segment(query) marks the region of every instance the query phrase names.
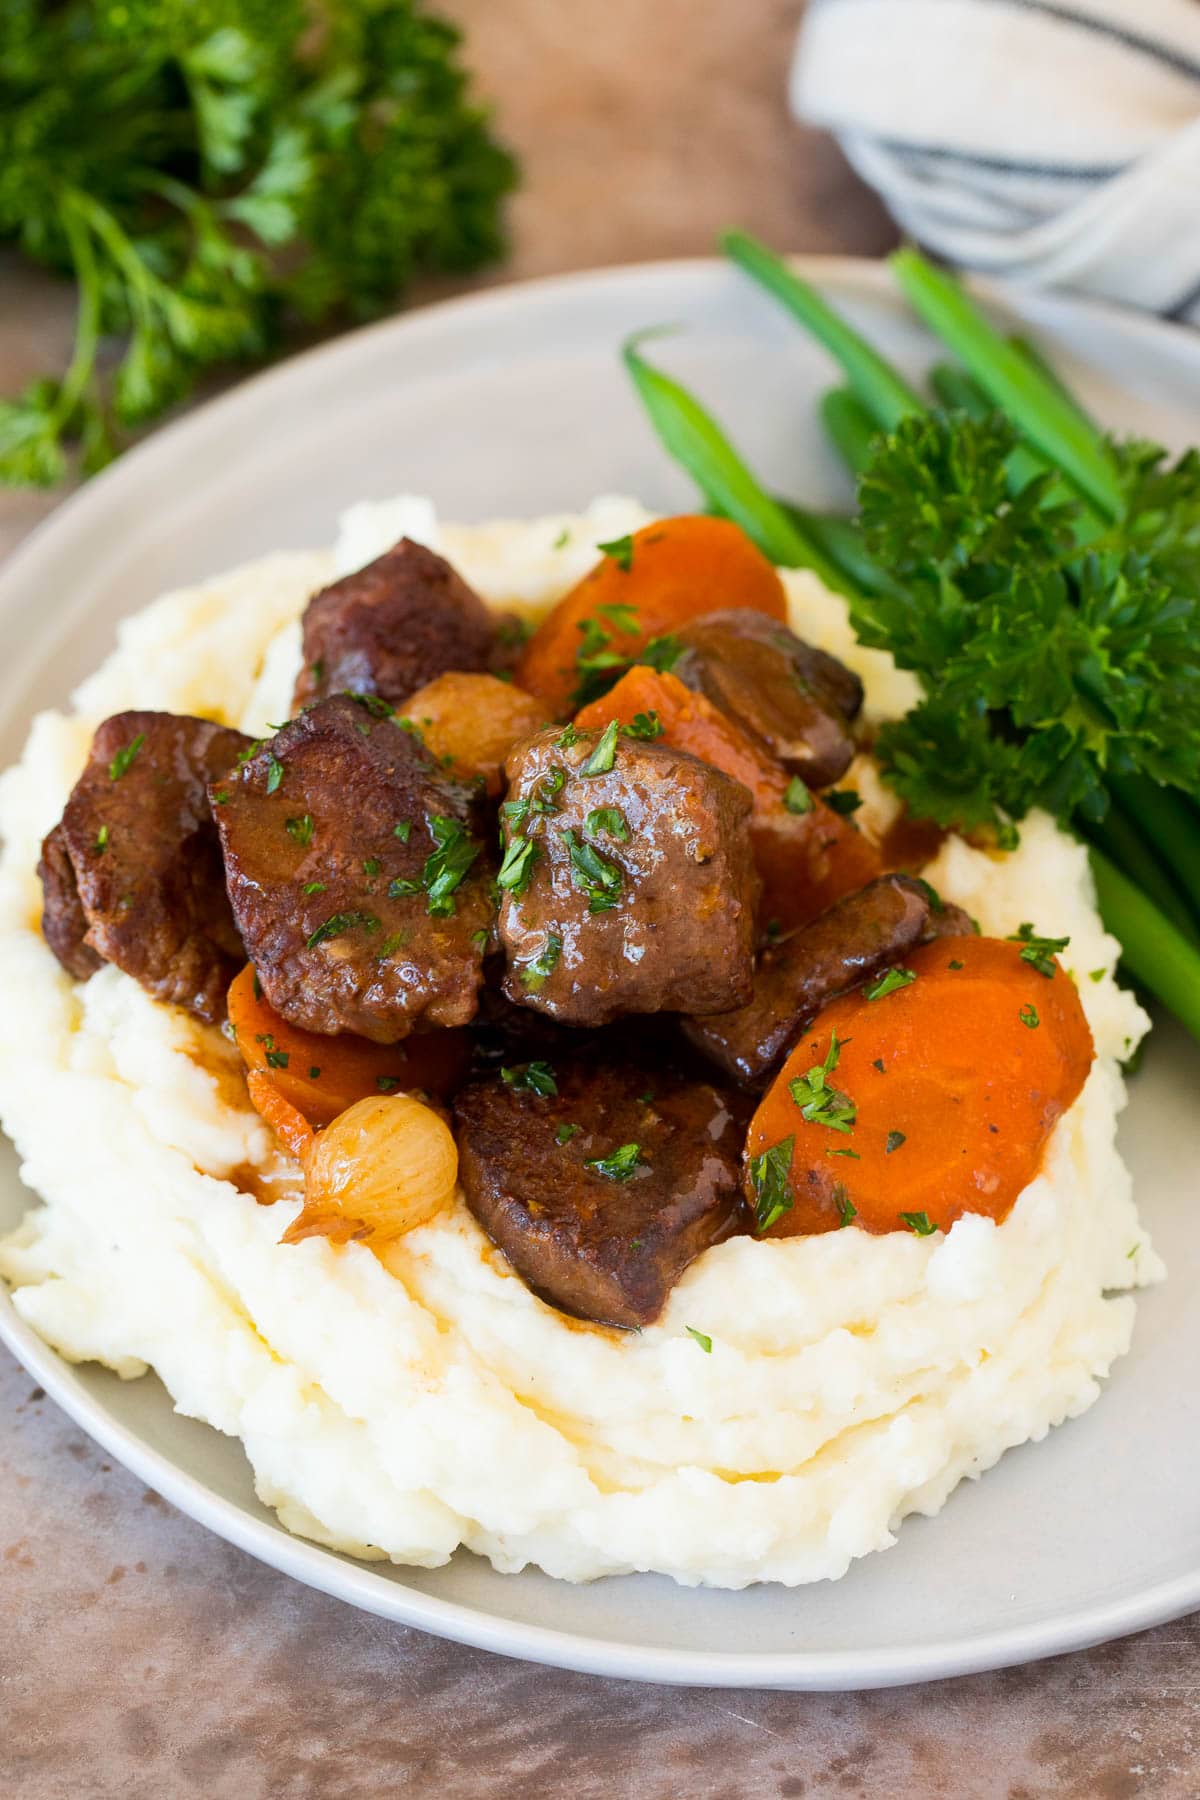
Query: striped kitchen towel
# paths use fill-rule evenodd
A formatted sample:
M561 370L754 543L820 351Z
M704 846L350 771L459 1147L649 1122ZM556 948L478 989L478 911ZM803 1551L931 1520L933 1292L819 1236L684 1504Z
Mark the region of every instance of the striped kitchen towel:
M881 195L904 231L951 262L1034 285L1070 288L1200 324L1200 0L809 0L792 73L792 105L801 118L835 133L852 165Z

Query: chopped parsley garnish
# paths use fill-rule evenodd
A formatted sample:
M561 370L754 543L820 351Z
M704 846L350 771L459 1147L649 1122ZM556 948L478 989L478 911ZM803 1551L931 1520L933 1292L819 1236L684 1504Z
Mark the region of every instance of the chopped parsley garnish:
M834 1187L833 1196L839 1212L839 1230L848 1227L857 1215L857 1209L852 1202L844 1185L839 1183Z
M544 1060L536 1060L526 1064L500 1068L501 1079L516 1093L531 1093L541 1097L553 1097L557 1095L558 1089L552 1066Z
M547 937L544 945L538 956L522 971L521 977L523 985L530 991L538 991L559 962L562 952L562 939L551 932Z
M566 784L567 772L562 766L556 766L549 769L535 784L527 804L535 814L546 816L552 814L558 810L559 803L558 798Z
M314 683L319 684L324 681L325 665L323 659L318 659L310 665L310 674Z
M534 865L540 853L538 844L533 839L517 837L511 840L506 849L497 878L498 885L515 897L524 892L532 876Z
M830 1085L828 1078L837 1067L842 1047L834 1031L831 1035L830 1048L823 1062L810 1068L805 1075L793 1079L788 1085L791 1097L806 1121L847 1135L853 1128L857 1115L855 1103L842 1091Z
M564 1145L581 1132L582 1126L564 1121L557 1126L555 1133L555 1140L558 1145Z
M394 1076L380 1075L376 1081L378 1091L384 1094L389 1094L395 1091L400 1085L400 1079Z
M373 877L379 874L381 866L379 859L373 857L364 860L362 867L364 874L369 877Z
M669 633L653 637L638 653L637 662L661 672L670 672L685 654L685 646L676 635Z
M396 709L393 705L381 696L372 693L356 692L352 697L356 703L376 718L389 718L394 717Z
M313 949L325 942L356 928L371 932L380 929L380 921L375 915L362 911L348 911L333 915L315 930L306 941L306 948Z
M319 1066L314 1065L309 1067L308 1072L308 1078L314 1081L320 1078L321 1070Z
M600 604L596 609L597 613L604 615L611 623L614 629L627 634L637 632L639 628L638 610L628 603L610 602Z
M823 796L824 803L833 811L843 816L850 816L860 808L863 802L860 794L853 789L839 789L826 792Z
M777 943L782 934L782 926L780 921L776 918L767 919L764 929L767 942L772 945Z
M899 1216L909 1228L919 1237L924 1237L935 1234L937 1227L930 1220L927 1214L923 1212L901 1212Z
M1031 922L1022 922L1017 933L1010 936L1008 941L1021 943L1020 957L1044 977L1053 978L1056 968L1054 956L1071 942L1068 936L1057 938L1037 935Z
M632 534L627 534L619 538L598 544L596 548L617 564L622 571L627 573L631 570L634 548Z
M925 878L919 877L914 877L916 884L923 892L933 913L940 913L944 911L944 903L939 893Z
M110 779L115 782L126 774L145 743L145 733L138 733L129 744L117 752L109 763L108 770Z
M825 1154L829 1156L858 1160L862 1160L859 1152L847 1146L834 1147L826 1146Z
M814 810L814 800L807 786L799 776L793 776L789 781L785 790L783 800L786 810L795 815L804 815Z
M751 1159L749 1167L755 1199L755 1226L757 1234L762 1235L795 1204L789 1180L795 1141L793 1134Z
M632 738L645 741L653 741L664 735L665 728L655 710L635 713L633 720L624 728L624 734Z
M882 1058L875 1059L872 1066L881 1073L885 1073L886 1071L885 1064Z
M869 1001L877 1001L913 983L917 978L913 971L900 967L891 967L865 988L865 998Z
M422 879L428 895L427 911L432 915L443 916L454 913L455 905L452 896L480 854L481 845L471 838L459 821L435 814L429 820L429 827L437 847L426 861Z
M268 771L266 783L266 794L273 795L279 788L283 779L284 770L282 762L273 753L268 760Z
M560 735L555 741L555 748L565 749L573 747L579 740L579 733L574 724L568 724Z
M324 892L326 884L318 880L314 880L304 885L302 892L306 895L313 895L319 893Z
M269 1068L286 1069L289 1064L289 1053L275 1048L271 1048L265 1051L265 1060Z
M285 828L289 835L301 846L306 846L310 844L313 836L314 824L311 815L306 814L301 816L290 818L285 821Z
M504 801L500 807L500 815L507 821L514 826L523 822L530 812L530 800L525 797Z
M472 933L469 941L475 949L484 950L489 942L490 933L486 928L480 928Z
M376 960L381 961L385 960L406 944L411 934L407 929L402 929L387 936L381 943L376 952Z
M952 971L961 971L965 965L959 959L950 959L947 965L948 969Z
M1027 1028L1032 1029L1038 1028L1040 1020L1036 1007L1032 1003L1028 1003L1019 1010L1019 1017L1021 1021Z
M1107 972L1107 968L1101 967L1089 971L1089 978L1093 983L1097 983L1104 979Z
M885 1150L885 1154L891 1154L906 1142L906 1134L898 1130L891 1130L887 1135Z
M712 1337L689 1325L684 1328L690 1337L697 1342L703 1351L707 1354L711 1354L713 1345Z
M388 897L394 899L409 897L423 890L427 896L427 912L432 916L449 916L455 912L454 893L479 856L481 845L469 835L457 820L441 815L431 815L426 822L436 847L426 859L420 881L403 877L394 878L388 885Z
M227 804L231 797L230 789L222 788L215 791L212 795L212 805L221 806Z
M592 845L579 841L572 830L564 829L559 835L569 854L574 883L587 897L589 915L613 909L618 904L624 877L622 868L599 853Z
M237 754L235 766L240 768L250 761L253 757L262 747L263 740L257 738ZM110 775L112 770L110 765Z
M615 718L609 722L592 752L578 769L582 777L592 777L611 771L614 765L619 727L618 722Z
M563 527L552 542L551 548L556 550L564 548L569 543L571 534L567 527Z
M630 835L629 827L624 815L619 808L610 806L594 809L587 814L584 823L584 829L587 834L593 836L601 831L621 842L628 842Z
M109 840L109 828L107 824L102 824L97 833L93 846L95 854L102 855L107 847Z
M397 823L393 829L393 835L403 844L408 844L412 830L412 821L407 819Z
M640 1144L628 1143L619 1147L606 1157L585 1159L584 1167L596 1174L610 1180L623 1182L631 1178L642 1163Z

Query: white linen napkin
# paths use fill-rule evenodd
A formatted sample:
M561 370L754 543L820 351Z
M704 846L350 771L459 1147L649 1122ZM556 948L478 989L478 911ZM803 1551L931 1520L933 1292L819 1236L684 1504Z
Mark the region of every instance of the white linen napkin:
M850 162L879 192L905 232L951 262L1029 284L1069 288L1200 324L1200 0L813 0L809 1L792 71L792 107L803 120L834 132Z

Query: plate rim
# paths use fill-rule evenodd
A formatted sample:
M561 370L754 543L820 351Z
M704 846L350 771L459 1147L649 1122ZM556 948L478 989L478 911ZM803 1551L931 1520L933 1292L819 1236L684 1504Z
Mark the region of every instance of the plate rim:
M351 1605L408 1626L496 1653L601 1676L683 1685L837 1691L910 1684L1006 1667L1084 1648L1171 1620L1200 1607L1200 1566L1129 1595L974 1637L947 1638L915 1649L757 1652L655 1647L528 1623L410 1588L401 1577L380 1581L371 1568L245 1512L118 1420L84 1388L72 1365L20 1318L7 1285L0 1281L0 1340L61 1410L117 1460L191 1519L268 1566ZM686 257L614 265L512 282L439 301L332 338L273 365L160 428L71 495L34 528L0 566L0 613L38 578L39 566L85 535L117 497L137 488L150 464L163 465L256 410L275 387L297 380L297 372L355 362L386 334L415 339L475 319L558 300L578 290L618 289L657 277L707 278L732 272L719 257ZM1090 299L1041 292L1033 296L1047 317L1093 316L1128 337L1156 348L1171 340L1173 353L1200 366L1200 334ZM847 256L799 255L788 259L797 270L841 293L892 294L886 261ZM972 280L969 285L980 297L1003 306L1020 292L1002 281ZM19 655L7 674L16 681L26 657Z

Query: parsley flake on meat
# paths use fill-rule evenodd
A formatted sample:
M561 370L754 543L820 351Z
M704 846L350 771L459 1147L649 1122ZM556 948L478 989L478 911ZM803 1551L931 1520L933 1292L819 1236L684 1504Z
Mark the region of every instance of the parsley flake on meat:
M113 781L118 781L126 774L145 743L145 732L139 732L128 745L117 752L111 760L108 767L109 778Z
M547 936L544 946L538 955L521 973L522 984L529 990L537 992L542 986L559 962L562 952L562 939L551 932Z
M332 915L306 939L306 948L311 950L328 941L353 929L361 928L368 932L380 929L380 921L375 915L361 911L348 911Z
M643 1166L641 1148L638 1143L628 1143L620 1146L606 1157L585 1159L584 1166L592 1172L607 1179L623 1182L632 1178L639 1166Z
M284 773L283 763L273 754L269 759L266 786L267 795L273 795L279 788L282 782Z
M611 771L614 765L619 728L618 721L614 718L606 727L595 747L579 768L579 774L584 777L594 777Z
M630 835L629 826L622 811L613 805L594 809L587 814L584 823L584 829L590 837L602 832L622 842L628 842Z
M501 1079L516 1093L528 1092L544 1098L556 1097L558 1089L552 1066L544 1060L537 1060L521 1065L501 1067Z
M620 866L603 857L591 844L580 842L569 828L558 833L568 852L574 883L588 898L588 912L593 914L613 909L619 902L624 876Z
M515 837L508 844L497 877L498 886L516 896L524 892L532 876L534 865L540 854L539 845L531 838Z
M314 828L314 823L311 815L307 813L301 816L290 818L285 821L285 828L289 835L302 847L308 846L312 840Z

